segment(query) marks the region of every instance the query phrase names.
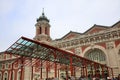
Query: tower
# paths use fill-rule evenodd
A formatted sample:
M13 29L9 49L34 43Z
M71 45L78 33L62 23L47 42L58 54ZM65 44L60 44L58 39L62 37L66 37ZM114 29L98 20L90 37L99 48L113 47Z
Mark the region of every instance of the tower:
M48 20L44 13L44 9L43 11L42 14L36 21L38 22L35 24L36 28L36 37L35 35L34 40L41 41L43 42L48 41L48 42L51 41L50 34L50 29L49 18Z

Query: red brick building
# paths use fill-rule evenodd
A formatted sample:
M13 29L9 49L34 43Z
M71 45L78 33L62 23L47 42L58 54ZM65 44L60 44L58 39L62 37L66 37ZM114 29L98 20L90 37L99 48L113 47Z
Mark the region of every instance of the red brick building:
M37 23L35 24L36 28L36 34L34 38L34 40L50 45L73 53L74 54L78 55L102 64L109 66L113 68L114 75L117 76L119 73L120 75L120 21L110 26L95 25L90 28L90 29L83 33L74 32L72 31L68 32L68 34L64 35L62 38L58 39L52 40L50 36L50 26L49 21L43 12L41 16L37 19ZM21 71L20 67L21 67L20 63L21 63L20 59L17 59L20 57L15 55L9 54L1 54L6 52L1 52L0 59L0 80L20 80ZM23 75L25 80L31 80L31 67L27 65L26 65L24 74ZM38 70L35 66L33 69L34 69L33 79L35 80L39 79L40 75L38 74L39 72L39 68ZM52 69L50 74L52 78L52 76L54 71ZM31 60L27 60L26 58L25 63L27 64ZM64 75L65 73L61 71L62 72L59 72L60 75ZM11 73L11 69L14 69L13 73ZM39 64L35 63L36 66L39 66ZM47 74L43 73L43 77L44 76ZM46 64L52 64L52 62L51 62ZM13 64L11 63L15 61L15 63ZM51 65L51 69L53 66ZM13 74L12 76L10 75Z

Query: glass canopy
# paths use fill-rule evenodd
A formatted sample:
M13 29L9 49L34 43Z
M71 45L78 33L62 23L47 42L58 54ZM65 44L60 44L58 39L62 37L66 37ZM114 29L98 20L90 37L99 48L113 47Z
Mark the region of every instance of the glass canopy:
M89 60L85 58L79 56L66 51L55 47L51 46L47 44L32 40L25 37L21 37L21 38L17 40L14 44L9 47L6 51L7 54L18 55L22 57L26 57L38 59L49 61L55 62L68 65L72 65L80 67L86 64L88 65L90 64L94 64L103 66L103 65L98 63L91 60Z

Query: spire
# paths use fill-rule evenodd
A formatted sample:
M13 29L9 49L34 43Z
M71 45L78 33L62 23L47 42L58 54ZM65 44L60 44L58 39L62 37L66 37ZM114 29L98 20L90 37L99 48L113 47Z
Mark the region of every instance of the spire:
M44 12L44 7L42 13L42 14L37 20L37 22L40 21L44 20L48 22L49 22L49 21L45 15Z
M43 7L42 16L44 16L44 9Z

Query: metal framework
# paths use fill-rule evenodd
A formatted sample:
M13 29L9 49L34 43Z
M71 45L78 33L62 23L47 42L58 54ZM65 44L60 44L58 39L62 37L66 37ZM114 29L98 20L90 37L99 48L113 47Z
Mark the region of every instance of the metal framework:
M105 77L105 71L109 72L108 73L107 77L108 76L113 76L113 73L112 68L111 68L107 66L90 60L74 54L70 52L54 47L47 44L32 40L25 37L22 37L19 39L5 51L5 53L14 55L18 55L22 58L18 58L21 60L21 64L25 63L24 62L24 59L27 58L39 60L41 61L52 62L55 64L54 67L55 73L55 77L59 77L57 75L57 66L58 68L57 64L62 64L66 65L70 67L69 69L71 73L71 76L74 76L75 74L75 70L73 69L78 67L81 68L81 75L86 76L88 76L88 70L87 72L88 68L92 71L90 73L92 74L94 70L95 75L93 76L98 76L99 71L100 69L102 73L102 77ZM23 74L23 72L21 72L21 76L21 80L24 80L22 76ZM42 68L40 73L41 75L41 80L42 78ZM21 71L23 70L23 67L21 67ZM45 74L48 76L48 73ZM42 66L42 62L41 65L39 66ZM46 70L48 69L47 67ZM32 77L33 79L33 76Z

